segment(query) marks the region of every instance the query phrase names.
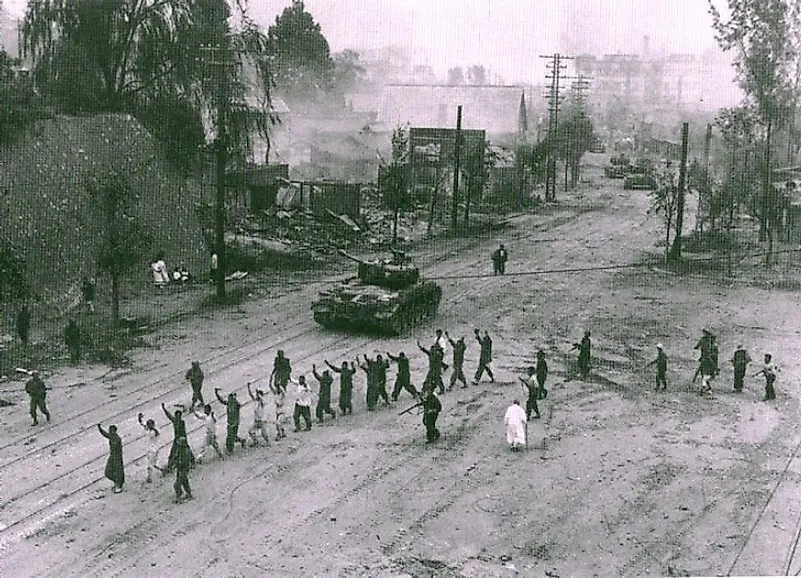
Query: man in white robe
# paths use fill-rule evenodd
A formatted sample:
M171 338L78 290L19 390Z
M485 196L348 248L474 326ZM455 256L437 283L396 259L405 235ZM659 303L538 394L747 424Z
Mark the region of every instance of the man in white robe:
M525 410L520 405L517 399L508 408L505 415L505 422L507 430L507 441L510 445L512 450L515 451L526 444L526 427L527 419Z

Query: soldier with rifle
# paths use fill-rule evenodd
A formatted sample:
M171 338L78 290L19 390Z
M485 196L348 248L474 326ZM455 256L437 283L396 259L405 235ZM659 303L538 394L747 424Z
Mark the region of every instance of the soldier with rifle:
M440 437L440 433L436 426L436 422L441 411L442 407L440 402L434 393L434 387L428 386L423 389L422 396L422 400L399 414L402 415L411 411L419 407L423 407L423 423L426 428L426 443L435 443Z

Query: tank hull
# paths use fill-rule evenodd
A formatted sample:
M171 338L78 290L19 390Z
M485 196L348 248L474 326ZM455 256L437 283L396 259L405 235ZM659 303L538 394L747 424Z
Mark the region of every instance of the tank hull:
M399 335L430 317L435 316L441 299L442 292L440 287L432 281L421 280L414 284L404 288L395 290L362 283L357 279L352 279L321 292L319 297L311 306L315 321L325 328L355 332L366 332L390 335Z

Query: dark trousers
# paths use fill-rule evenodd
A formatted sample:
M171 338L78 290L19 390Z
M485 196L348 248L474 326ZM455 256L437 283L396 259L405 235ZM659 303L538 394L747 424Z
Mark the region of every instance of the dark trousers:
M546 399L548 391L545 387L546 382L546 378L540 379L538 376L537 380L538 386L538 399L542 399L542 400Z
M239 442L244 447L245 442L244 438L239 437L238 432L239 427L239 423L237 422L235 423L230 423L227 425L226 446L226 450L228 453L232 453L234 449L236 443Z
M334 417L336 416L334 410L330 406L330 400L326 399L320 399L317 404L315 413L317 418L319 422L323 421L324 414L328 414Z
M408 391L414 398L418 398L419 394L414 386L412 385L408 376L400 377L396 378L396 379L391 398L396 402L402 390Z
M434 373L429 371L425 379L424 384L424 388L437 389L440 394L445 393L444 382L443 384L441 373Z
M538 396L538 390L530 392L527 399L526 408L526 413L527 419L531 419L532 412L538 418L540 418L540 414L537 402Z
M582 379L586 379L589 375L590 371L590 362L589 357L585 357L580 355L578 359L578 370L579 374Z
M348 390L345 392L340 391L339 407L343 415L352 414L352 390Z
M312 426L311 415L311 411L309 406L303 406L296 404L295 405L293 414L293 418L295 427L295 431L299 431L301 418L305 421L306 427L306 431L310 430Z
M174 464L175 456L178 450L176 441L174 438L171 448L167 464L165 471L170 471L174 468ZM189 454L191 466L195 464L195 457L190 448L186 448Z
M176 469L176 480L174 484L174 489L177 497L180 498L184 492L188 496L192 496L191 488L189 484L188 475L188 470L180 468Z
M743 390L745 373L747 372L745 367L734 367L734 391L739 392Z
M467 381L464 374L463 369L461 364L459 365L454 365L452 373L450 379L450 388L453 388L457 381L461 381L463 383L463 387L467 387Z
M766 376L765 396L765 400L774 400L776 397L775 393L774 384L776 378L772 375Z
M439 414L431 412L432 413L424 413L423 422L426 428L426 432L427 442L432 442L437 440L440 436L440 432L436 427L436 423Z
M499 274L502 275L505 273L505 262L503 261L497 260L493 260L493 264L494 274L497 275Z
M34 424L38 423L37 414L37 408L45 416L47 421L49 422L51 418L50 414L46 406L46 398L32 397L30 399L30 414L33 420Z
M369 382L367 386L366 397L366 404L368 411L374 411L378 398L378 393L376 385Z
M655 386L656 391L663 390L667 389L666 377L665 373L657 372L656 377L656 388Z
M479 365L476 372L474 377L474 381L479 382L485 371L489 375L490 379L494 381L494 375L489 367L488 362L479 361Z
M204 407L205 404L201 389L202 388L193 388L193 394L191 403L190 407L194 407L196 402L200 404L201 407Z
M378 398L382 399L386 404L389 404L389 397L386 388L386 382L385 380L378 383L377 388L377 392Z

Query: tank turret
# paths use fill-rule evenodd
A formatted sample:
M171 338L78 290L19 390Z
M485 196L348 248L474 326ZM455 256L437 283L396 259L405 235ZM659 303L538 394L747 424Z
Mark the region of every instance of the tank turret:
M353 277L320 292L319 298L312 304L314 319L321 325L328 328L341 328L359 330L371 330L397 335L426 318L435 315L441 298L441 288L432 281L421 278L419 269L411 264L411 260L402 251L393 251L392 259L374 260L359 259L340 249L339 253L358 264L357 276Z

